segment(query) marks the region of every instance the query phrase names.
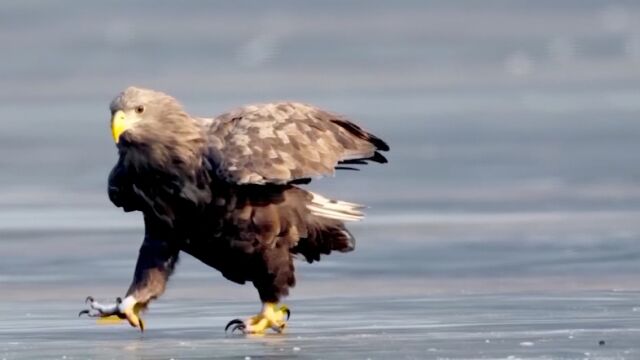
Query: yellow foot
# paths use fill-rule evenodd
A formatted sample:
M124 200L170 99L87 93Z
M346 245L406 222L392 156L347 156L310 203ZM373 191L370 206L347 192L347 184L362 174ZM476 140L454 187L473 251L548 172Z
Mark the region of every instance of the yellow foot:
M117 298L114 304L103 305L95 301L90 295L86 300L90 308L79 312L79 316L84 315L98 318L98 322L102 324L116 323L122 320L127 320L131 326L138 328L142 331L144 331L144 323L140 316L140 312L146 307L142 304L137 302L133 296L129 296L124 299L124 302L121 298Z
M274 303L264 303L262 311L258 314L244 321L237 319L230 321L225 328L225 332L231 328L231 333L233 333L237 330L245 334L262 334L269 328L278 333L282 333L286 326L286 321L289 319L290 311L286 305L279 306Z

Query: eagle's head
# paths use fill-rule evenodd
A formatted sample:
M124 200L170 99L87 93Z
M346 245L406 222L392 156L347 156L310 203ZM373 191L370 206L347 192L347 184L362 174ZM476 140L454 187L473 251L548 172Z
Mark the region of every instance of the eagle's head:
M137 168L152 168L185 176L195 176L202 164L203 152L206 142L202 125L195 119L189 116L178 101L174 98L162 92L135 87L128 87L113 99L110 105L112 135L121 155L125 157L124 161L128 164L132 164Z
M122 137L127 137L131 140L156 142L171 138L188 130L193 127L193 122L176 99L162 92L136 87L128 87L113 99L110 105L112 135L116 144L120 143Z

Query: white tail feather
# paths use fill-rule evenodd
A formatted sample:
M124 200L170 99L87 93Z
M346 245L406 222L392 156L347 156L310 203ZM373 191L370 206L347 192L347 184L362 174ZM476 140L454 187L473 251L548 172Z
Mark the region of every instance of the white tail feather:
M332 200L315 193L311 193L313 197L311 203L307 207L311 212L314 215L337 220L350 221L358 221L363 219L364 215L360 210L365 207L358 204L342 201Z

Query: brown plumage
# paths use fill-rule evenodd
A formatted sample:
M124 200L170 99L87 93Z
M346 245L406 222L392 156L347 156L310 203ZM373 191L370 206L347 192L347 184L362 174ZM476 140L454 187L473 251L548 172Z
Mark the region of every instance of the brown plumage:
M381 162L387 161L377 150L385 151L389 149L385 143L344 118L309 105L288 102L271 104L251 105L222 115L212 120L208 132L212 157L217 163L216 175L225 180L237 184L264 184L268 183L285 184L293 180L333 174L336 164L357 160L370 160Z
M390 149L383 141L342 117L309 105L289 102L246 106L213 118L191 118L174 98L159 92L131 87L123 91L111 104L114 138L118 145L119 159L109 178L109 196L113 203L127 211L144 212L146 233L132 282L124 302L145 306L162 292L182 250L218 270L228 279L238 283L253 282L263 303L277 303L295 284L293 257L299 254L309 262L318 261L321 255L337 251L345 252L353 250L355 243L343 222L362 218L361 205L331 200L298 187L312 178L333 174L336 168L351 168L369 161L383 163L387 160L380 152ZM140 320L126 315L133 326Z

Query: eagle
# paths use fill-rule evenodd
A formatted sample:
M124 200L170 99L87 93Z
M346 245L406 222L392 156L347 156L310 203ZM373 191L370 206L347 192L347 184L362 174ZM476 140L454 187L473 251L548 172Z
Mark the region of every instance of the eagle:
M390 150L385 142L344 117L311 105L294 102L282 102L248 105L211 118L190 116L175 98L162 92L138 87L128 87L116 96L110 104L112 134L120 157L108 177L108 194L112 203L126 212L138 211L143 213L145 232L131 283L123 298L117 298L114 303L100 303L90 296L86 300L89 306L78 315L127 320L131 326L145 331L140 312L162 294L182 251L220 272L228 280L241 284L251 282L258 292L262 307L258 314L244 320L233 319L224 330L249 334L284 330L290 315L289 307L279 303L295 284L294 258L304 258L309 264L333 252L348 252L354 249L355 239L345 226L345 222L363 219L362 205L327 198L302 187L313 179L334 174L337 169L357 170L358 165L388 162L381 152Z

